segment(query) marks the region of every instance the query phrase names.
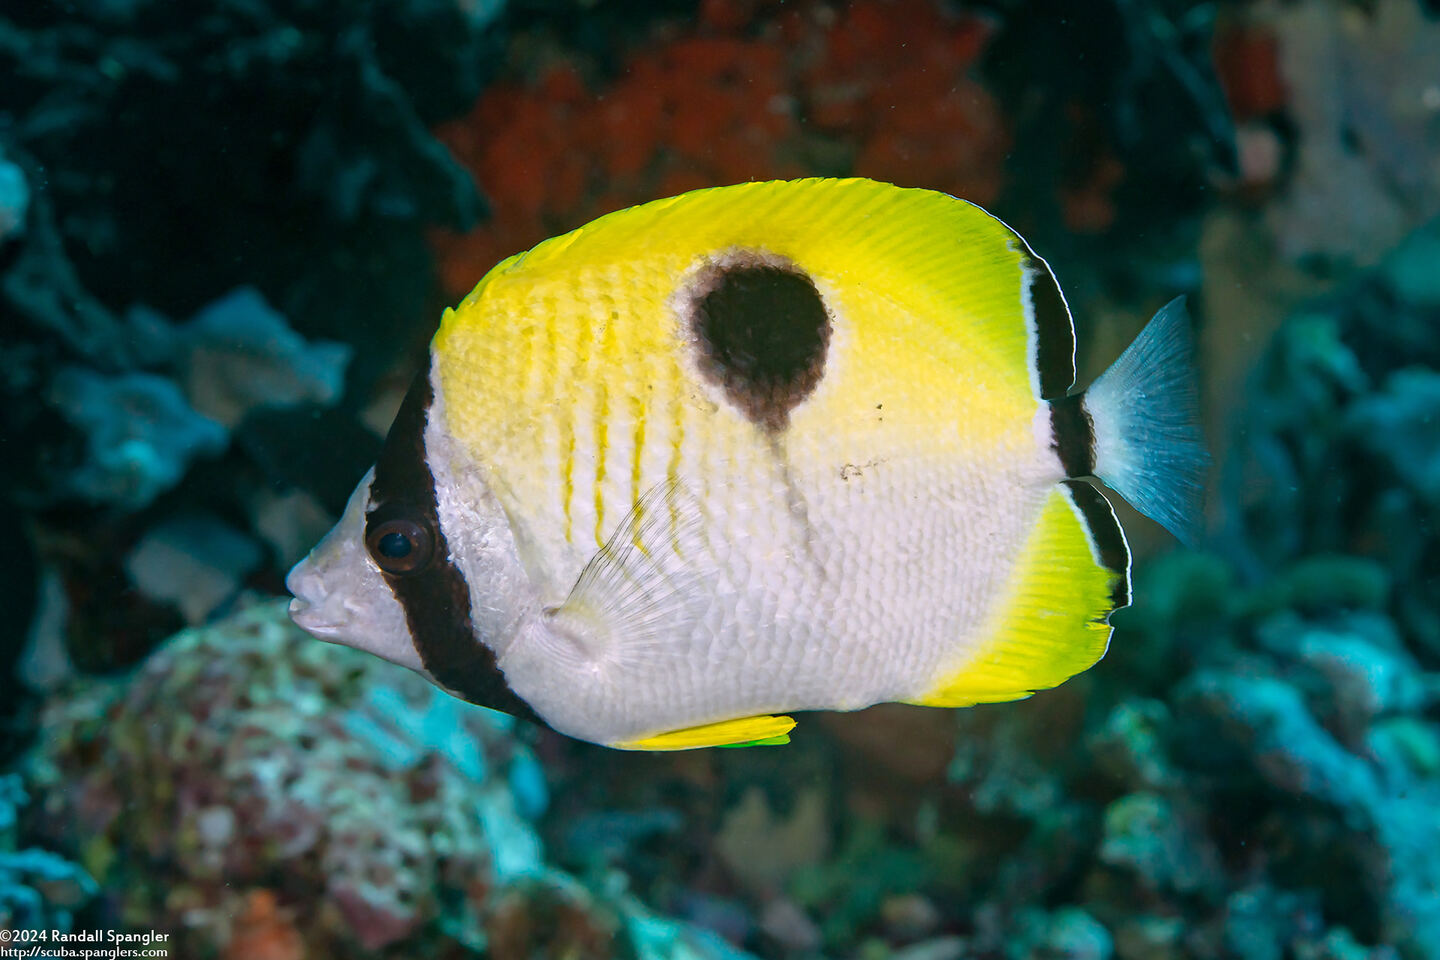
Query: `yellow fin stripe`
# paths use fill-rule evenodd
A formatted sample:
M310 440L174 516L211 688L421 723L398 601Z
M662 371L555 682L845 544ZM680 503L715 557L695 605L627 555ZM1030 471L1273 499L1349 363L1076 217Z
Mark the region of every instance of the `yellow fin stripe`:
M997 605L980 634L983 638L972 657L911 703L952 707L1025 698L1035 691L1057 685L1094 664L1105 654L1112 630L1106 619L1117 604L1113 592L1124 572L1107 569L1095 555L1082 513L1065 487L1056 487L1045 500L1039 520L1016 563L1013 589Z
M572 500L574 489L574 460L576 445L573 423L568 417L560 417L558 423L560 438L559 442L561 461L561 506L564 524L564 537L567 542L572 542ZM548 356L544 369L548 375L542 396L553 394L563 379L559 374L560 368L559 332L557 324L546 324Z
M641 495L642 472L645 435L645 404L637 392L631 395L630 402L632 415L634 422L634 432L631 465L631 489L630 498L632 503L638 502Z
M666 481L671 484L680 483L680 470L685 432L684 418L685 410L679 371L672 367L669 387L672 422L670 457L667 464ZM673 503L670 508L670 519L672 529L678 526L679 518Z
M573 428L568 419L562 419L563 449L562 484L562 500L564 523L564 537L567 542L573 542L572 502L574 491L574 480L573 476L576 444Z
M762 715L720 722L669 732L638 740L610 744L619 750L670 751L739 744L782 737L788 734L796 724L792 717L784 716Z
M605 539L605 496L604 485L607 475L607 463L610 411L610 392L607 378L601 376L598 380L594 422L596 467L594 485L594 505L596 514L594 535L597 546L603 546ZM618 312L612 310L602 322L598 354L602 369L613 369L623 365L616 339L619 322Z
M594 505L596 514L594 530L594 535L597 545L604 545L604 483L606 475L606 463L608 428L608 395L602 386L598 397L595 427L596 459L594 490Z

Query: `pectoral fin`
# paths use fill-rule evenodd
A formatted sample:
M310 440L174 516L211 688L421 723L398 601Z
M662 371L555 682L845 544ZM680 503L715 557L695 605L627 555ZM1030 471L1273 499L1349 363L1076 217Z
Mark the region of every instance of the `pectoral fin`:
M677 481L668 481L651 488L636 503L606 543L591 557L563 604L546 612L550 628L569 641L577 655L593 663L644 660L693 628L705 599L704 580L708 573L709 554L701 537L703 518L701 504Z

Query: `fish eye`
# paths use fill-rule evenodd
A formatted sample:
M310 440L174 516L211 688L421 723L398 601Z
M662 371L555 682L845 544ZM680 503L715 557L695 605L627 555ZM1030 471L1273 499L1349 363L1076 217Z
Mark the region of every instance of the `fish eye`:
M382 571L394 575L404 575L416 573L429 564L433 551L434 540L428 525L406 518L396 518L373 525L367 532L366 541L369 552Z

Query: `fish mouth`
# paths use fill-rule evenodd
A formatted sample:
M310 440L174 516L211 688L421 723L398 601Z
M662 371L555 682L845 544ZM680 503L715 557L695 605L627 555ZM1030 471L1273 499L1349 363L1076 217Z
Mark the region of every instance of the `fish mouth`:
M307 558L299 563L291 570L286 579L286 586L293 596L288 607L289 618L299 627L319 639L332 640L347 632L348 624L344 615L337 617L336 604L329 602L331 598L312 562Z
M345 631L347 625L342 622L326 621L321 618L319 609L303 598L295 597L290 601L288 612L291 619L297 626L320 639L330 639L338 637Z

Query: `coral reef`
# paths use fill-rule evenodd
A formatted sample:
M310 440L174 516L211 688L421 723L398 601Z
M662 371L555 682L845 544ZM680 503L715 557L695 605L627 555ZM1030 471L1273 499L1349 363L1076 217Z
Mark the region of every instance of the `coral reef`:
M751 177L857 173L949 190L981 202L1005 202L1010 135L1006 105L1037 94L990 81L989 54L1037 25L1024 10L969 9L928 0L857 0L847 3L711 0L687 10L407 0L377 6L295 0L224 0L198 25L178 21L151 3L87 3L64 15L49 6L0 18L0 70L15 81L0 88L0 221L0 308L18 321L0 334L0 418L14 453L0 481L0 499L24 511L29 584L57 576L83 630L66 631L81 667L130 664L178 619L194 622L224 605L138 586L129 562L156 525L213 515L266 551L259 564L230 564L225 582L271 591L367 466L441 303L432 248L444 289L461 294L496 260L607 209L696 186ZM1107 0L1099 4L1135 43L1134 64L1076 51L1095 80L1063 101L1092 117L1106 116L1098 91L1130 104L1152 80L1189 63L1153 12L1128 13ZM1085 231L1107 229L1132 141L1097 147L1077 122L1062 135L1078 166L1058 182L1016 197L1065 195L1087 210ZM479 189L494 195L493 217L468 233L485 212ZM1048 97L1064 84L1045 73ZM481 90L492 68L505 79Z
M330 256L316 259L318 244L344 248L363 263L380 248L398 258L420 222L468 224L481 212L475 190L426 130L426 125L471 101L480 88L496 5L426 2L373 5L292 0L226 0L213 6L202 24L174 17L156 3L84 3L70 9L36 6L0 19L0 68L10 80L0 92L0 111L15 117L6 135L49 174L44 181L64 246L84 285L108 304L123 308L142 290L146 301L169 315L187 315L226 289L253 282L287 315L308 317L307 334L380 305L400 306L416 287L365 283ZM334 282L348 272L350 285Z
M1421 670L1384 613L1389 591L1334 589L1344 569L1306 570L1304 563L1248 590L1237 585L1228 562L1214 555L1181 553L1148 568L1107 664L1066 686L1024 702L963 710L949 786L921 785L909 806L894 800L868 813L843 801L855 778L879 775L811 735L786 748L794 773L762 772L745 759L715 758L701 783L734 784L727 803L692 802L664 829L666 837L707 836L711 867L687 875L685 896L666 903L771 955L1014 957L1179 958L1276 957L1432 958L1440 955L1435 807L1440 801L1440 726L1426 716L1440 701L1440 677ZM663 795L683 797L692 773L650 770ZM653 846L632 841L617 863L641 876ZM630 769L589 788L624 805ZM650 890L661 900L675 882L667 870ZM598 762L581 767L591 780L605 774Z
M178 934L177 949L188 955L230 949L233 937L259 935L234 918L259 915L303 941L307 955L353 956L444 927L474 937L488 891L540 868L540 847L509 782L535 776L533 758L507 734L505 718L461 705L398 668L312 642L289 624L282 605L268 605L203 630L181 634L150 658L133 681L98 684L52 703L42 721L41 750L31 765L34 788L45 793L42 833L84 840L78 854L101 883L113 919L143 918Z
M37 437L29 460L45 468L38 477L32 469L19 471L16 494L33 505L46 506L71 500L112 505L122 512L136 512L179 483L196 458L219 455L228 448L230 434L253 410L337 403L352 350L348 344L305 340L251 288L245 286L218 299L178 326L150 308L133 307L119 320L95 308L112 328L104 335L125 341L124 352L118 356L102 343L84 363L56 365L50 351L18 346L7 356L6 383L30 391L48 378L44 409L32 410L22 430L30 432L57 419L62 428Z
M986 18L947 14L928 0L859 0L838 10L810 2L789 10L777 4L709 3L692 29L641 47L626 57L613 78L588 84L571 64L559 62L533 81L495 84L483 94L468 117L441 127L440 136L494 199L494 220L468 235L437 238L444 284L453 296L464 295L497 260L609 210L698 187L756 179L847 173L942 189L987 204L997 196L1007 139L997 105L971 74L991 29Z
M1253 421L1224 481L1233 543L1249 571L1308 554L1369 555L1383 566L1394 592L1396 616L1427 666L1440 666L1440 615L1426 599L1440 590L1440 499L1437 495L1437 435L1433 423L1440 356L1440 291L1433 259L1440 246L1440 220L1417 230L1379 266L1330 296L1308 304L1282 328L1254 376ZM1347 576L1335 579L1348 588L1359 585Z
M582 957L632 955L663 960L719 960L741 956L702 931L660 919L626 896L593 891L545 864L533 822L548 804L548 787L533 753L514 736L512 718L455 701L409 671L345 648L319 644L290 624L283 603L269 603L173 638L128 679L90 682L53 699L43 715L39 745L27 764L30 786L41 798L32 831L72 850L100 883L100 922L171 931L177 955L264 958L403 956L486 956L521 960L538 950Z
M153 524L176 514L212 514L276 547L250 575L277 589L278 561L292 559L296 546L275 535L277 504L290 502L299 518L337 510L376 443L357 415L375 383L423 343L437 315L425 230L439 223L465 229L483 213L484 204L471 179L428 130L474 101L501 35L495 25L504 3L415 0L378 5L308 0L223 0L196 20L149 1L11 6L0 15L0 419L7 450L0 500L20 513L26 563L6 607L24 617L41 577L59 577L78 624L105 621L95 632L68 631L82 667L129 663L170 629L170 599L134 595L122 564ZM291 444L316 452L319 436L341 440L329 455L296 455ZM24 622L6 651L23 647ZM4 701L15 701L7 668ZM289 429L272 429L281 408Z
M1205 186L1195 141L1213 137L1215 154L1228 154L1229 120L1196 38L1206 26L1178 26L1155 10L1123 3L1090 2L1084 18L1068 18L1065 4L951 6L929 0L856 0L847 3L708 0L693 18L644 28L592 56L581 37L539 35L516 49L545 48L550 55L519 64L483 94L467 117L442 125L438 134L494 200L494 218L466 235L436 234L443 283L452 296L463 296L497 260L613 209L699 187L747 180L814 175L856 175L943 190L998 210L1030 236L1055 237L1051 221L1083 234L1106 233L1125 209L1153 204L1157 181L1193 197ZM1135 117L1157 102L1166 106L1141 125ZM1018 116L1023 128L1017 144L1011 125Z
M16 849L20 813L29 800L20 777L13 773L0 776L0 930L71 930L74 912L85 905L96 893L96 884L86 872L77 865L53 853L38 848Z
M1233 177L1216 178L1215 185L1237 202L1214 206L1207 212L1199 246L1208 308L1208 361L1215 397L1246 397L1242 381L1287 314L1348 281L1356 268L1375 264L1413 231L1440 212L1440 172L1433 160L1440 148L1440 129L1434 121L1440 100L1433 78L1440 69L1440 25L1431 6L1418 0L1359 3L1308 0L1298 3L1221 4L1213 46L1218 72L1235 116L1238 169ZM1214 423L1239 413L1226 410Z
M174 324L154 310L136 306L118 318L95 304L103 335L85 349L85 362L60 363L64 351L44 340L7 344L0 356L0 389L13 391L14 455L0 484L0 499L14 499L40 520L22 525L22 535L40 540L42 580L62 587L46 596L54 621L64 621L71 602L104 623L95 635L63 628L59 642L41 645L50 662L65 660L67 641L79 641L77 659L89 666L127 664L168 631L173 610L186 622L200 622L237 594L245 580L266 568L265 541L282 561L296 558L295 536L312 539L329 524L325 509L301 491L266 491L256 479L255 457L237 455L235 439L246 440L250 423L263 417L329 408L339 402L350 346L303 338L251 288L241 288L208 305L187 323ZM177 488L208 466L211 478L181 497ZM121 592L122 604L86 603ZM133 519L149 510L148 529ZM123 352L111 351L111 337L123 344ZM0 284L23 273L17 266Z

